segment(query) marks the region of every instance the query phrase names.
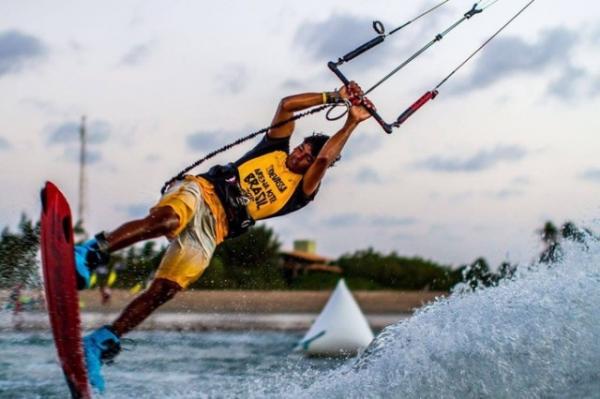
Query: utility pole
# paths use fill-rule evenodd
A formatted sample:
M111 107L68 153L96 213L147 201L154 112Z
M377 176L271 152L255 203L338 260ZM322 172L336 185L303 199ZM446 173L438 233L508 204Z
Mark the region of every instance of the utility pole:
M86 125L85 127L86 118L84 114L81 119L80 130L79 128L80 146L79 169L79 192L78 215L78 220L75 227L75 233L82 239L87 239L87 232L84 226L86 194L86 178L85 174L86 158Z

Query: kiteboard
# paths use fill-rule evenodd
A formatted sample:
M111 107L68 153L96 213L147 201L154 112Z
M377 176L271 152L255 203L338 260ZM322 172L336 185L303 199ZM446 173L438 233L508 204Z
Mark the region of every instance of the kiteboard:
M79 310L79 298L77 288L77 278L75 267L72 219L69 205L65 197L53 183L47 182L41 193L42 210L41 219L41 248L45 295L52 332L59 360L71 394L72 398L91 398L84 358L81 334L81 326Z

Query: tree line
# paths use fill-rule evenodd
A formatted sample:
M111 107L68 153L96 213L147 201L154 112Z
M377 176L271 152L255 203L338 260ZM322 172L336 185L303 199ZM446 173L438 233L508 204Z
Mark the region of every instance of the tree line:
M342 275L351 289L375 290L380 289L405 290L433 290L448 291L458 283L467 283L472 289L497 284L502 278L510 278L519 266L505 261L493 269L482 256L470 263L454 267L418 257L406 257L393 252L385 254L370 247L343 255L331 263L341 267ZM322 272L311 272L302 274L290 282L284 279L280 255L281 243L273 230L265 225L257 225L244 235L227 241L218 246L209 266L202 277L189 288L194 289L256 289L260 290L305 289L309 290L332 289L341 275ZM39 270L39 225L23 214L15 232L5 227L0 235L0 288L6 289L21 284L34 288L41 284ZM167 246L158 245L156 241L148 241L113 254L108 268L115 270L118 277L112 287L126 289L137 285L142 286L146 285L159 265ZM553 263L561 260L563 253L562 244L566 241L584 243L587 236L596 237L591 230L577 227L573 222L567 222L558 227L549 221L537 232L545 246L537 261L544 263Z

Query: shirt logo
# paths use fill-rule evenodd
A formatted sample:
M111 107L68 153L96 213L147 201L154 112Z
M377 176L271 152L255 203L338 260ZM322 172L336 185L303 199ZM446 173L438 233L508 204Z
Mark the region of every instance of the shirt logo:
M276 173L273 165L272 165L270 166L269 166L267 171L269 176L271 179L275 184L280 193L283 193L287 188L287 187L281 178Z
M248 189L251 193L258 210L263 206L269 203L273 203L277 201L277 198L273 192L261 169L257 168L251 173L247 175L243 180L249 185Z
M289 201L293 199L294 194L298 189L298 185L302 179L302 175L296 174L288 170L285 164L288 154L282 151L275 151L247 160L238 166L241 187L248 195L251 202L247 206L248 213L256 220L265 219L275 214L287 206Z

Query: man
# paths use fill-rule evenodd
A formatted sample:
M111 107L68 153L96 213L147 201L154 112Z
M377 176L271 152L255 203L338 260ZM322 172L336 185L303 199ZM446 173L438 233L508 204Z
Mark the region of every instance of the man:
M75 248L76 263L80 289L89 286L89 271L107 263L110 253L144 240L165 236L171 241L149 288L133 300L111 326L105 326L84 338L84 348L90 383L100 391L104 391L104 381L101 372L101 365L112 360L120 352L120 338L138 325L155 310L199 278L209 263L216 246L227 238L241 234L257 220L283 215L301 209L314 199L326 170L338 159L346 142L359 123L369 118L372 105L366 97L361 104L362 91L356 83L352 82L346 87L341 88L339 92L298 94L282 99L273 120L273 125L292 117L294 112L325 103L332 103L348 100L351 104L344 126L332 137L319 133L308 137L289 154L289 140L294 130L293 121L269 130L260 143L235 163L215 166L206 173L198 176L186 176L184 180L171 187L145 218L128 222L109 233L102 233Z

